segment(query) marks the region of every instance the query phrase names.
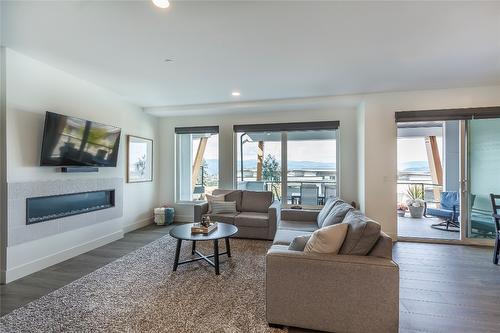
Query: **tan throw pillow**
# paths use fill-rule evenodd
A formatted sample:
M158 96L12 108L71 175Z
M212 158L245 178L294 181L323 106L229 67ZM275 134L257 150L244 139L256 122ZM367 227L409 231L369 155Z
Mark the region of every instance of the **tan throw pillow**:
M225 194L215 195L206 194L206 196L208 204L208 214L212 213L213 208L212 205L213 202L224 202L225 200Z
M317 230L312 234L305 247L304 252L324 253L331 254L338 254L346 236L347 230L348 228L346 224L341 223L325 227Z
M236 213L236 203L235 201L229 202L223 202L215 201L213 202L212 203L212 214L234 213Z

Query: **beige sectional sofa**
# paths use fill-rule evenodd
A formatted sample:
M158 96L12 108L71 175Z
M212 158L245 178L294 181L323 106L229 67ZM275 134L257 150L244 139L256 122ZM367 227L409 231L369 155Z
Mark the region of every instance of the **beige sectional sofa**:
M397 332L399 315L399 267L392 259L392 239L380 231L380 225L342 201L330 199L321 212L305 210L282 210L273 244L266 256L266 317L270 325L283 325L332 332ZM319 228L336 223L348 223L348 231L338 255L311 253L288 249L296 236L308 235Z
M206 215L210 216L212 220L224 223L235 224L238 228L238 232L234 237L272 240L275 235L278 220L279 220L280 207L279 202L273 203L272 192L258 192L242 190L231 190L215 189L212 194L217 195L224 194L224 201L235 201L237 213L232 213L214 214L208 211L209 207L208 203L195 204L194 209L194 221L197 222L201 221L202 216Z

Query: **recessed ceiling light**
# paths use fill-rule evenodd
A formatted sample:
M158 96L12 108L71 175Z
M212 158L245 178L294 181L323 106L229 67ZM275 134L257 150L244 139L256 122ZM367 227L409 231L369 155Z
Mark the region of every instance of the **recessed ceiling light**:
M172 59L168 58L163 61L165 62L171 62L174 60Z
M168 8L170 4L168 0L152 0L153 4L158 7L163 9Z
M233 91L232 94L232 96L236 96L236 97L241 95L242 94L238 91Z

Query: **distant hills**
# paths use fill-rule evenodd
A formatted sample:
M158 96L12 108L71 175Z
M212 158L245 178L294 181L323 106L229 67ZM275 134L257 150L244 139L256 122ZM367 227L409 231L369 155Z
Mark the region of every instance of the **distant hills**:
M322 170L336 170L336 163L328 163L312 161L288 161L288 165L289 169ZM399 171L429 171L428 161L408 161L410 162L405 162L398 165ZM208 159L204 161L206 161L208 168L208 174L216 174L218 171L218 160L212 159ZM257 160L244 160L244 165L245 169L256 169L257 165Z
M307 169L316 170L336 170L336 163L328 163L312 161L288 161L288 165L289 169L304 169L309 170ZM206 161L208 168L208 173L213 174L217 173L218 169L218 161L214 159L208 159L204 161ZM257 165L257 160L244 160L244 169L256 169Z
M408 161L410 162L405 162L398 165L399 172L400 171L429 171L429 166L427 161Z

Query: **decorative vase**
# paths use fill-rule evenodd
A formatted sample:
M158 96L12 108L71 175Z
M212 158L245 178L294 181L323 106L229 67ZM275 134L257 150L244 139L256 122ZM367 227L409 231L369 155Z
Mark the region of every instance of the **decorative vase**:
M423 206L419 207L409 206L410 216L413 218L422 218L424 213L424 208Z
M406 212L403 210L397 210L397 215L400 217L404 217Z

